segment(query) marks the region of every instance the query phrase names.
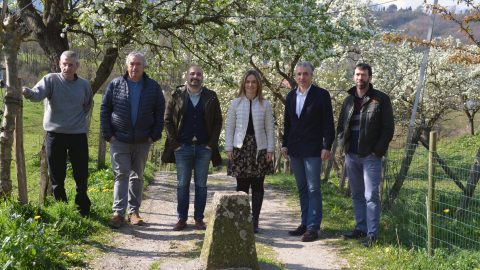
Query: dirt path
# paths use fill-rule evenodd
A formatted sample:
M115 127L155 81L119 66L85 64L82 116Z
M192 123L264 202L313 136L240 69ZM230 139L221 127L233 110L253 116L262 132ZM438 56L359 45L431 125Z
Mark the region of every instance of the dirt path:
M153 183L149 186L141 208L141 215L149 225L141 227L126 225L116 232L112 246L106 248L106 255L91 262L88 269L133 269L138 270L149 269L154 264L161 269L198 269L198 259L203 237L203 231L194 230L191 222L185 231L176 232L171 229L176 222L176 179L174 174L166 172L158 172ZM335 246L327 239L323 239L309 243L302 243L299 237L289 237L287 231L296 228L299 223L299 212L298 207L287 206L284 195L266 186L265 199L261 215L260 225L261 231L256 236L257 241L273 248L277 254L277 260L282 262L286 269L304 270L315 269L347 269L347 261L336 255ZM220 174L209 176L209 202L215 190L235 190L235 180L225 175ZM262 264L260 269L277 269ZM193 214L193 205L189 210ZM193 182L191 186L193 192Z

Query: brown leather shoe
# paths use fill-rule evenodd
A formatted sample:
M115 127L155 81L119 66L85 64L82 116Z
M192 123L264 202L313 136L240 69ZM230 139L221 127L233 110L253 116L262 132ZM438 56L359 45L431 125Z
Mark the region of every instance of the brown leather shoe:
M303 235L301 239L302 242L311 242L316 240L317 238L318 240L318 233L316 231L308 230L303 234Z
M119 229L124 223L125 222L124 217L119 214L115 213L112 217L108 223L108 226L112 228L113 229Z
M176 224L173 228L174 231L180 231L184 230L187 226L186 220L178 220L178 222Z
M128 219L130 223L130 224L134 225L139 226L145 225L145 223L142 218L141 218L137 212L133 212L128 215Z
M199 220L195 220L195 229L200 230L206 230L206 225L203 220L204 219L197 219Z

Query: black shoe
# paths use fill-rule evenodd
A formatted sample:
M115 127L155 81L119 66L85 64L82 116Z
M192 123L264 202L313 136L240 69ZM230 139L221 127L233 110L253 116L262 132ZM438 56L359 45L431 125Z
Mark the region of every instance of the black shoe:
M317 238L318 240L318 233L315 231L307 230L303 235L301 239L302 242L311 242L316 240Z
M300 225L298 228L292 231L289 231L288 234L292 236L300 236L304 234L307 230L305 225Z
M368 235L365 240L364 245L364 246L368 248L372 246L376 243L377 239L375 235Z
M365 232L355 229L356 230L352 230L354 231L342 235L344 239L358 239L366 236L367 234Z

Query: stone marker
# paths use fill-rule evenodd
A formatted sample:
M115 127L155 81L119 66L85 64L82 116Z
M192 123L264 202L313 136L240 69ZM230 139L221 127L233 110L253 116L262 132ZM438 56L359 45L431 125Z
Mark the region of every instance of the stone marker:
M204 240L200 259L205 269L210 269L237 268L244 267L257 270L259 269L255 245L255 240L252 225L252 221L250 211L249 196L243 192L215 192L213 199L213 213L209 218Z

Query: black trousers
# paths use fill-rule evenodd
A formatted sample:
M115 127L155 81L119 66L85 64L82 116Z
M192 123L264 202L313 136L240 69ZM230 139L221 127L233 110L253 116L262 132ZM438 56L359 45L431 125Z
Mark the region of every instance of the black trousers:
M265 177L264 176L262 177L241 178L237 178L237 186L236 191L241 191L245 192L249 195L249 190L251 185L252 193L255 192L264 193L264 181Z
M88 139L86 134L65 134L61 133L47 132L45 144L50 177L52 185L54 198L58 201L67 201L65 189L65 180L67 168L67 156L69 157L73 172L73 176L76 184L76 190L75 203L82 216L89 216L91 203L87 195L88 183Z
M254 230L257 229L258 231L258 221L262 206L264 194L264 181L265 177L240 178L237 178L237 186L236 190L245 192L248 194L251 185L252 191L252 216L254 224Z

